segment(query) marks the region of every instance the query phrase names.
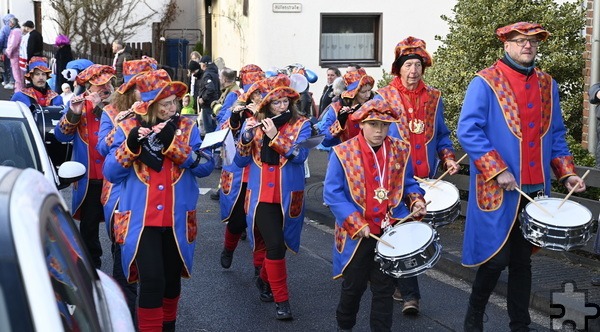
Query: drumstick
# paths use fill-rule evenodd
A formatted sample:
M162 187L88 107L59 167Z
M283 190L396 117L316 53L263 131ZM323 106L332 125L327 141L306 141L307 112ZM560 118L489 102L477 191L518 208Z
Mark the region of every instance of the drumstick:
M377 236L371 233L369 233L369 236L386 245L392 248L392 249L396 249L395 248L393 245Z
M518 187L515 187L516 192L517 191L523 196L527 199L542 211L551 217L555 217L541 205L529 196Z
M398 221L395 225L398 225L404 222L410 218L415 214L421 210L421 208L420 208L413 211L403 218ZM425 204L425 206L429 205L431 202L432 201L427 201Z
M564 198L561 202L557 208L558 209L562 208L561 207L568 199L579 186L581 184L578 182L570 191ZM590 170L587 170L581 178L583 181L588 174L589 174Z
M438 188L431 183L433 182L430 182L422 178L415 176L413 176L417 181L427 185L431 187Z
M439 177L433 182L432 186L433 186L444 177L449 173L450 169L448 169ZM459 165L461 161L463 161L467 156L466 152L457 162Z

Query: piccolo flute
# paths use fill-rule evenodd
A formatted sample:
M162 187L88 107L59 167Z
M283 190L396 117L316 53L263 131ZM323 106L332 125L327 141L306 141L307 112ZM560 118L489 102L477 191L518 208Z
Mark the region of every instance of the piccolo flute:
M260 122L256 124L248 127L247 129L246 127L246 131L250 131L250 130L254 129L263 125L262 122ZM272 117L271 119L273 120L281 116L290 112L289 108L288 110L285 111L279 114Z
M146 138L154 132L153 129L151 132L146 135L139 137L138 138L138 142ZM170 117L170 118L160 123L165 123L165 124L171 121L172 121L173 117ZM175 116L179 116L179 113L176 113Z

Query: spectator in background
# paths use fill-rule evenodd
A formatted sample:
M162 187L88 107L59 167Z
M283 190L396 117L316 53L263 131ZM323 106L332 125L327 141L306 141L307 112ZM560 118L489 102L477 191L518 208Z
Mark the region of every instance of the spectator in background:
M74 94L71 87L68 82L67 84L66 82L61 85L62 93L59 95L62 97L64 105L65 104L67 104L71 99L74 95Z
M20 47L22 39L22 31L19 25L19 21L16 17L12 17L9 21L9 26L11 29L7 42L7 47L5 52L5 56L9 57L11 64L11 68L14 84L10 82L4 86L7 89L15 89L15 92L21 91L23 87L24 81L23 77L24 73L20 67Z
M198 52L196 51L192 51L190 54L190 61L194 61L198 63L199 63L202 57L202 55Z
M123 62L130 60L134 60L128 48L126 47L124 42L120 39L115 39L112 44L112 50L114 54L113 65L114 70L115 68L116 76L116 86L120 86L124 83L123 72Z
M331 67L327 69L327 82L325 87L324 87L322 95L320 99L319 106L319 116L323 111L332 101L333 96L333 83L336 78L341 77L341 71L336 67Z
M33 21L27 21L23 24L23 28L29 36L27 43L27 62L28 64L32 57L37 56L43 56L43 38L40 32L36 30Z
M27 70L27 66L28 62L27 57L27 50L28 40L30 36L28 29L23 26L20 28L21 32L21 37L18 52L19 60L19 64L18 66L21 72L21 78L22 78Z
M200 81L196 83L198 86L198 94L197 98L198 104L201 108L201 115L204 126L205 133L213 132L216 128L215 120L212 115L212 111L211 106L212 102L218 100L220 93L220 86L218 70L217 66L212 61L212 57L206 55L201 58L200 63L201 68L204 72Z
M74 59L69 37L60 33L56 38L55 43L57 49L54 55L55 61L55 65L53 69L53 74L55 78L55 84L52 88L58 93L61 93L63 90L62 86L66 82L70 87L71 92L73 89L72 83L69 84L62 74L61 76L62 71L66 69L66 64Z
M6 14L2 20L4 25L0 31L0 46L2 50L2 59L4 67L4 71L2 74L3 79L2 84L3 86L10 83L14 83L14 79L12 75L10 58L4 54L7 47L8 38L11 31L11 28L9 24L10 19L16 17L12 14Z

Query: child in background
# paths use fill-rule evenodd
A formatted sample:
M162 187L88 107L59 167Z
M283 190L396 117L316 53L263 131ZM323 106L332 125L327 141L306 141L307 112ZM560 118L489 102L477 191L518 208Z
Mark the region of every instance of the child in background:
M66 103L69 102L74 95L69 84L67 83L63 83L61 86L61 88L62 92L60 96L62 97L64 104L68 104Z
M196 114L196 112L194 108L194 102L189 93L185 95L184 96L182 100L182 105L181 114Z

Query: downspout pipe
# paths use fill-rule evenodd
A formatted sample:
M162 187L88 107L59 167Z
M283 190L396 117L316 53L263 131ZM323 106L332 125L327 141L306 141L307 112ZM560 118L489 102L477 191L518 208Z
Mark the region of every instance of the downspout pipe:
M600 82L600 0L594 0L593 5L593 16L591 46L591 66L590 85ZM597 120L594 112L593 112L595 105L589 104L588 129L588 151L593 154L595 154L597 143L598 145L598 138L596 134L597 126ZM597 160L600 156L596 156Z

